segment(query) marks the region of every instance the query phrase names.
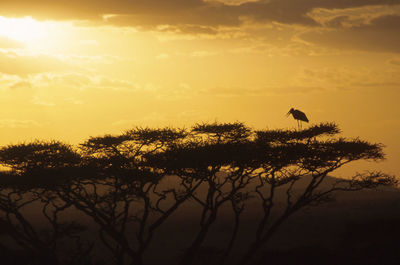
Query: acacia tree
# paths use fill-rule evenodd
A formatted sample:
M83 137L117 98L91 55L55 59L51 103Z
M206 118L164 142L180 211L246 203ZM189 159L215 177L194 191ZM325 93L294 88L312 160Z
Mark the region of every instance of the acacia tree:
M35 141L31 143L6 146L0 150L0 158L2 165L10 169L0 174L0 221L2 229L2 235L6 237L5 242L10 239L24 250L24 254L31 264L89 264L87 257L93 245L87 242L82 241L78 234L85 230L85 227L74 221L64 220L60 217L63 213L71 208L72 204L59 199L55 194L57 187L71 177L71 173L77 169L80 162L80 156L68 145L56 141L48 142ZM73 248L66 250L65 241L72 242ZM6 252L12 253L11 249L3 244L2 249ZM26 213L35 209L35 213Z
M6 182L14 183L19 189L33 185L36 189L17 195L27 200L34 194L35 201L41 201L44 216L50 221L53 238L45 244L56 247L62 234L77 239L77 229L64 225L60 214L72 208L82 213L97 224L100 241L111 253L115 264L145 264L144 255L153 241L155 233L183 205L198 205L199 217L198 231L183 253L179 265L189 265L195 262L212 228L225 208L231 208L233 226L229 240L215 258L214 264L249 264L286 219L304 207L315 205L330 200L336 191L353 191L361 189L394 184L396 179L379 172L357 174L353 178L338 180L328 186L322 186L330 173L344 165L359 160L381 161L384 157L381 144L373 144L357 139L347 139L336 137L340 132L336 124L319 124L300 131L290 130L265 130L255 131L241 123L230 123L197 124L191 130L167 128L161 129L136 128L119 135L108 135L90 138L76 149L58 142L40 142L5 147L0 150L0 163L12 168L12 172L4 173ZM257 206L262 214L257 222L253 240L241 258L232 259L233 249L239 245L238 234L240 230L243 212ZM6 195L0 210L6 216L12 214L21 215L21 207L13 207L20 201ZM174 187L162 185L163 180L172 175L179 179ZM2 218L4 222L20 231L19 219ZM285 194L285 207L277 207L277 193ZM15 240L36 229L33 224L31 229L23 229L21 234L15 234ZM89 253L92 247L80 245L78 253ZM302 189L297 189L299 182L307 182ZM2 192L8 191L8 184L4 183ZM29 242L36 242L36 238L31 236Z
M231 124L199 124L193 127L191 133L191 137L186 141L172 146L164 152L155 155L151 154L149 158L154 167L163 167L163 170L170 173L178 176L183 179L197 179L205 187L205 191L199 194L195 189L190 195L193 200L200 205L200 227L195 237L184 252L180 264L190 264L196 257L211 227L217 219L217 215L221 207L229 203L234 213L234 228L230 239L226 249L216 262L221 265L229 255L231 251L236 238L239 227L240 215L243 210L243 203L249 196L249 191L244 190L251 182L254 177L253 173L256 168L244 167L242 164L241 154L237 152L239 147L249 143L249 138L251 135L251 129L240 123L233 123Z
M222 205L230 202L234 213L234 226L231 239L216 264L224 264L235 242L240 222L240 216L246 206L246 201L250 198L258 201L263 214L258 222L253 241L237 264L242 265L250 263L257 251L264 246L285 220L302 208L330 200L335 191L352 191L384 185L392 185L396 182L394 178L379 172L357 174L349 179L338 180L325 189L320 189L321 185L329 174L344 165L357 160L369 160L378 161L384 159L382 145L370 143L357 139L334 138L340 132L336 124L320 124L301 131L289 130L266 130L253 132L241 122L231 124L204 124L195 126L192 131L193 137L189 142L174 146L165 152L156 155L158 165L164 164L168 172L184 175L188 172L196 172L196 176L208 185L207 192L201 195L202 199L194 193L191 197L202 206L202 211L199 231L185 252L180 264L185 265L192 264L212 225L215 221ZM277 213L271 214L275 208L276 194L278 190L286 194L286 206ZM295 191L296 183L303 179L308 182L302 191ZM221 172L225 173L222 179L217 175Z
M165 152L171 146L183 141L188 135L185 130L167 128L162 129L136 128L116 136L107 135L99 137L92 137L80 146L83 159L81 167L86 169L88 174L82 178L76 179L67 186L60 189L58 195L65 201L72 204L79 210L91 217L94 222L99 226L99 234L102 242L112 254L116 264L143 264L143 256L150 244L156 231L180 205L189 199L190 195L198 186L200 181L182 178L178 189L161 189L159 184L166 175L162 169L151 166L145 157Z
M358 139L335 138L334 136L340 132L336 124L318 124L303 131L283 131L279 130L265 131L257 131L254 142L259 143L260 151L257 156L260 163L260 171L258 172L257 185L253 191L261 203L263 215L258 224L254 240L244 255L236 264L242 265L251 263L252 258L262 246L264 246L285 220L304 207L317 205L332 200L335 191L354 191L374 188L381 186L392 185L396 183L396 179L381 172L370 172L362 174L357 173L348 179L338 179L328 185L321 185L331 172L349 163L359 160L366 160L379 161L385 159L381 144L374 144ZM273 219L271 215L274 205L276 193L281 188L286 194L286 204ZM303 179L307 180L304 189L295 190L296 184Z

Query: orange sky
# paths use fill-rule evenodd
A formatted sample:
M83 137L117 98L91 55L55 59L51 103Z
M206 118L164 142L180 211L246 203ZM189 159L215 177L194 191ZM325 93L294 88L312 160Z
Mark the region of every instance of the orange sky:
M201 121L243 121L255 128L294 128L297 122L284 116L291 107L304 110L312 123L337 122L346 137L357 137L385 144L388 160L380 164L358 164L351 170L378 169L395 174L400 174L400 110L398 103L400 96L400 0L272 0L268 1L226 0L213 1L191 0L57 0L0 0L0 145L36 139L60 139L72 143L78 143L91 136L107 133L118 133L133 126L188 126Z

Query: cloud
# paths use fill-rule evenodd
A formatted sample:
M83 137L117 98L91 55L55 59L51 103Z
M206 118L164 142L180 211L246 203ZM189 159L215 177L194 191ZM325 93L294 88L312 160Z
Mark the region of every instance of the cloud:
M368 25L366 25L362 28L372 29L383 30L381 29L396 30L400 30L400 15L388 15L384 16L381 16L374 19L370 22L372 24Z
M9 88L13 90L17 90L22 89L31 88L32 86L32 84L30 82L26 81L17 81L17 82L10 84Z
M240 5L244 3L252 2L256 2L260 0L204 0L204 2L219 2L227 5L231 5L236 6Z
M213 56L218 54L218 52L214 51L205 51L201 50L199 51L195 51L190 54L191 57L206 57Z
M6 119L1 119L0 122L0 128L23 128L36 127L40 127L41 125L37 122L33 120L24 120Z
M313 82L313 84L309 84L305 85L300 82L292 84L270 85L266 86L249 88L235 87L217 87L201 91L201 94L211 95L223 98L251 97L259 97L275 95L292 94L302 94L306 93L308 94L313 92L325 90L320 83ZM300 81L300 79L297 80Z
M128 26L153 27L159 25L173 25L187 27L186 25L201 26L197 28L202 30L206 26L237 26L242 24L244 18L259 22L277 21L281 23L309 25L316 25L315 20L306 14L317 8L334 9L354 8L364 6L389 5L399 4L399 0L327 0L323 1L317 0L268 0L251 1L225 0L213 1L191 0L134 0L130 1L122 0L60 0L56 1L42 0L2 0L0 15L13 16L32 16L39 19L68 20L89 20L101 23Z
M198 111L194 110L179 110L179 112L175 112L167 113L169 111L159 112L153 112L147 113L143 115L139 118L133 119L124 119L118 120L112 123L113 126L125 128L133 127L138 126L152 126L156 127L161 126L180 126L183 124L192 124L201 119L202 117L202 113Z
M117 90L122 91L126 91L131 92L140 90L140 86L131 82L126 80L116 79L111 78L104 76L99 76L97 77L91 78L91 83L90 85L96 88L105 89Z
M299 36L304 40L319 45L341 49L363 50L367 51L384 52L389 52L400 53L400 15L385 15L370 20L366 23L359 25L348 27L343 27L343 23L349 18L345 17L338 17L333 23L337 25L342 25L342 27L334 30L310 31Z
M13 52L0 52L0 73L12 75L23 75L40 73L45 72L49 72L65 70L69 69L70 67L59 59L52 56L44 55L31 56L29 55L23 55Z
M393 58L391 59L387 62L391 65L398 67L400 67L400 58Z
M0 73L0 89L2 90L6 90L18 88L22 87L25 83L26 86L28 82L27 82L20 77L19 76L11 75L4 74Z
M380 17L384 17L386 16L400 14L400 5L395 5L391 6L387 5L376 5L374 6L363 6L352 8L335 9L317 8L313 9L308 15L310 17L319 23L319 24L329 28L341 28L358 27L363 25L367 25L371 24L371 21Z
M125 91L137 91L141 87L131 82L120 79L114 79L106 76L100 75L94 75L75 73L48 73L32 75L25 80L30 83L35 87L46 88L53 88L73 90L80 91L88 89L103 89Z
M143 87L124 80L114 79L103 76L93 76L82 74L72 73L62 74L46 73L34 74L25 76L9 75L0 73L0 91L4 93L4 97L24 99L24 105L27 102L34 105L44 107L52 107L70 105L82 105L88 102L87 95L92 93L96 90L106 92L114 91L118 94L136 92L140 90L146 92L147 87Z
M325 68L305 68L300 71L296 78L295 85L300 85L306 84L311 88L319 88L319 90L361 90L380 87L380 89L393 88L398 88L400 85L400 72L394 72L389 69L378 69L380 70L366 68L362 69L338 68L329 67Z
M213 87L215 88L205 89L201 90L200 93L201 94L211 95L221 97L234 97L251 96L255 96L265 94L267 94L268 91L264 89L258 88L253 88L233 87Z
M48 107L52 107L56 105L54 102L48 100L38 96L34 96L31 102L36 105L40 105Z
M0 48L4 49L17 48L23 48L26 46L22 43L5 37L1 37L0 35Z
M189 34L202 34L213 35L218 33L218 30L211 26L192 25L181 25L178 27L176 27L178 33Z
M164 60L170 58L170 55L166 53L163 53L158 55L157 54L156 59L160 60Z
M71 104L76 105L82 105L84 102L81 100L77 99L73 97L68 97L70 98L66 98L65 101Z

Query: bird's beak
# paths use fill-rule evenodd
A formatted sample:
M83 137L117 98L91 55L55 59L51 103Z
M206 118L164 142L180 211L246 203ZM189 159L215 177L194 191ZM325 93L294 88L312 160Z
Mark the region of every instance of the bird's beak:
M291 113L290 111L286 114L287 118Z

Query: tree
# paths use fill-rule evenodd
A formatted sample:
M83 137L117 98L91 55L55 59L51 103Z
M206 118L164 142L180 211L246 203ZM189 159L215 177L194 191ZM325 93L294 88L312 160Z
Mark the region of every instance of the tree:
M192 131L194 137L189 141L173 147L165 152L155 156L164 161L157 161L154 165L165 165L167 171L183 176L188 172L196 172L197 178L203 179L208 187L207 192L202 194L203 200L193 194L192 198L203 207L200 224L200 230L193 242L184 254L180 265L192 264L201 245L204 241L210 226L215 222L220 208L223 204L230 202L234 213L234 228L232 232L232 237L222 257L222 262L227 258L235 241L240 221L240 216L249 198L259 201L261 210L263 214L258 223L253 242L237 264L239 265L248 264L260 248L264 246L285 220L299 210L307 206L316 205L331 199L335 191L354 191L366 188L373 188L385 185L392 185L397 182L393 177L377 172L356 175L349 179L338 180L327 189L321 191L319 188L329 174L344 165L357 160L369 160L378 161L384 159L381 144L373 144L357 139L349 140L333 137L340 132L336 124L320 124L301 131L287 130L266 130L253 132L241 122L231 124L204 124L195 126ZM286 206L279 213L272 216L277 189L283 189L286 194ZM298 181L308 177L308 183L303 191L296 194L293 189ZM217 174L222 172L226 173L222 179Z
M192 240L182 254L178 264L187 265L195 263L204 252L206 239L219 217L228 210L232 217L232 230L227 244L215 252L214 264L249 264L286 220L301 209L331 200L337 191L352 191L396 184L396 179L381 172L358 174L351 178L337 180L326 185L322 185L333 171L353 161L362 160L380 161L384 159L382 146L357 139L348 139L336 137L340 132L336 124L328 123L316 125L300 131L292 130L253 130L242 123L225 123L198 124L189 130L169 128L157 129L135 128L118 135L107 135L90 138L76 148L57 142L39 142L9 146L0 149L0 162L12 170L3 174L2 183L5 205L0 210L7 215L13 208L16 215L21 213L20 208L10 207L16 203L5 193L11 183L15 187L29 189L29 193L20 193L20 198L28 199L34 193L37 202L41 202L42 211L51 224L55 248L61 235L80 240L82 230L74 229L72 223L63 230L61 214L71 209L79 212L90 219L97 227L100 242L109 250L115 264L145 265L144 255L152 244L155 233L184 205L189 205L199 213L199 227ZM242 246L238 239L243 213L247 210L258 211L250 208L259 207L259 213L253 240L249 246ZM81 244L78 253L88 253L93 249L90 244ZM277 205L277 194L285 195L284 206ZM237 248L243 249L241 258L231 259ZM19 227L14 220L3 218L4 222L13 227ZM174 185L165 185L165 181L172 176L175 180ZM14 237L17 242L23 234Z
M71 208L72 204L64 201L57 197L55 191L57 187L70 178L72 172L76 172L81 156L73 150L71 146L56 141L48 142L37 141L27 144L21 144L3 147L0 151L0 158L2 165L11 169L0 174L0 224L2 228L1 234L12 240L23 249L28 256L30 264L89 264L86 257L91 250L93 245L83 241L77 235L86 230L84 226L74 221L60 220L60 216ZM73 248L60 247L66 241L72 241ZM0 248L6 253L12 250L3 244ZM36 214L29 213L29 209L36 209ZM18 261L13 260L13 264Z
M163 190L158 190L159 183L165 175L164 171L159 168L152 167L147 161L146 156L163 152L171 146L183 140L188 134L183 130L166 128L162 129L136 128L117 136L106 135L101 137L93 137L82 144L80 148L83 155L82 168L89 169L90 174L82 179L76 179L69 185L59 191L59 195L63 200L72 204L80 211L91 217L94 222L99 225L99 233L102 243L109 249L113 256L116 264L143 264L143 256L149 245L155 232L180 205L189 198L189 194L196 188L196 183L183 179L186 188L178 190L173 189ZM128 232L134 226L135 233ZM171 199L169 203L164 203L167 199Z

